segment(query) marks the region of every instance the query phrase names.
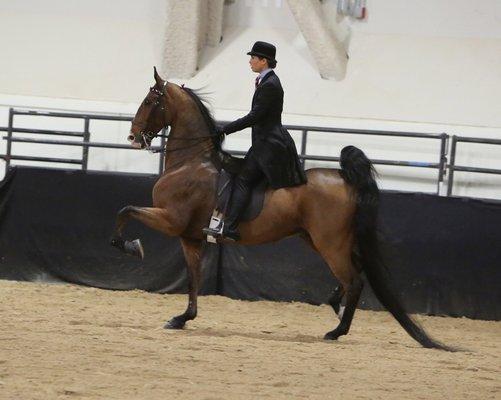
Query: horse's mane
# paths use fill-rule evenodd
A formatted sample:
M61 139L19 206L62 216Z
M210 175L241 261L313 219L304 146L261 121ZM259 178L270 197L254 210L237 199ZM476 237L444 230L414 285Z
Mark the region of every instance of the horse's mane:
M221 148L221 137L217 133L217 127L216 122L210 110L206 107L204 103L208 103L208 100L203 98L203 97L197 90L184 87L183 88L189 95L194 101L198 107L209 129L210 134L213 135L212 141L218 150L222 149Z

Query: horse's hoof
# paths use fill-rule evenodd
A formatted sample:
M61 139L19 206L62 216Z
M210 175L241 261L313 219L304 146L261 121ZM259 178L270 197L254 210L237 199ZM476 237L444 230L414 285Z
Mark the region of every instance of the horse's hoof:
M164 325L164 329L183 329L185 325L185 321L182 320L175 317L174 317Z
M136 239L132 241L125 241L124 245L124 249L127 254L138 257L140 260L144 259L144 251L140 239Z
M340 335L334 331L329 331L331 332L326 333L324 337L324 340L337 340Z

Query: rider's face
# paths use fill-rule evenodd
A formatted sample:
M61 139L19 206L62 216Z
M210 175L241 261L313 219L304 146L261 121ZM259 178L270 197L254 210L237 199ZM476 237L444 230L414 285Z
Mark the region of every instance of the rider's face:
M266 59L264 58L260 58L256 56L251 56L249 62L250 65L253 72L259 73L268 68L268 64Z

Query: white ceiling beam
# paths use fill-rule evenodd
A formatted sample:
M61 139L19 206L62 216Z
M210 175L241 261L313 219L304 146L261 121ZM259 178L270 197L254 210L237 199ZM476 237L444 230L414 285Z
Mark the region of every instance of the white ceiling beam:
M200 22L200 0L167 0L167 21L165 35L163 65L163 72L167 78L188 78L193 76L196 72L198 60L199 36L198 34Z
M167 20L165 36L162 71L167 78L190 78L194 76L198 68L199 54L205 45L217 46L221 40L222 32L223 12L224 0L167 0Z
M208 0L207 3L208 10L207 15L207 45L212 46L217 46L221 42L222 36L223 17L224 1L226 0Z
M341 41L329 27L329 21L326 20L322 11L322 6L320 0L288 0L288 3L303 36L317 65L321 77L325 79L332 79L341 80L345 77L348 57ZM331 21L331 23L336 23L336 21Z

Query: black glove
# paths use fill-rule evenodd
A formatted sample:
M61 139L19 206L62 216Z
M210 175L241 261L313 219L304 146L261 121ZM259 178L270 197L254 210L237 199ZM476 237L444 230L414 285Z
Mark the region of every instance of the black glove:
M225 135L223 127L219 126L216 126L215 134L219 137L221 143L222 141L223 143L225 136Z

